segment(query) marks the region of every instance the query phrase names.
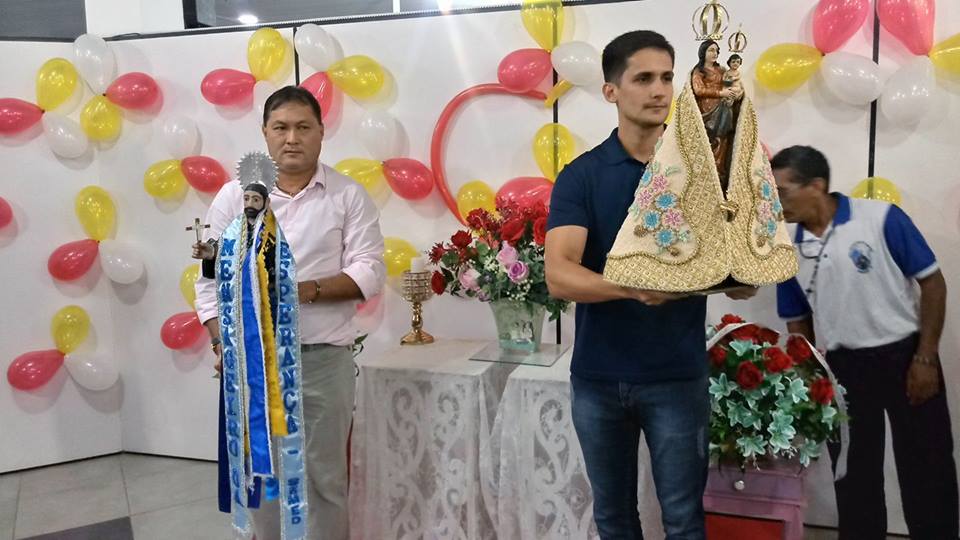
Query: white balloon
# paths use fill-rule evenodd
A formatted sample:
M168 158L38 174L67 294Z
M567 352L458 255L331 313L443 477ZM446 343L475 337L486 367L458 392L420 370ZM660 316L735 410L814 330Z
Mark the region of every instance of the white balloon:
M382 161L393 158L400 157L402 142L401 127L398 121L385 110L369 110L363 115L358 128L358 136L371 157L376 160Z
M344 54L339 43L322 28L315 24L306 24L297 28L294 41L296 50L301 58L309 65L318 71L327 71L330 65L342 59Z
M933 100L934 78L934 68L929 58L925 56L917 56L907 64L900 68L887 82L880 99L880 108L886 118L896 125L912 125L918 123L928 111Z
M199 133L195 122L188 117L179 115L168 118L163 124L161 138L166 149L173 158L180 159L193 155L198 151L197 145L199 137Z
M561 78L575 85L584 86L599 83L602 79L602 71L600 63L600 55L596 49L588 43L580 41L570 41L561 44L554 48L551 54L551 62Z
M269 96L277 90L277 86L271 82L266 80L262 80L255 83L253 91L253 102L262 115L265 103Z
M139 280L144 271L144 265L138 252L132 247L123 243L111 240L102 240L99 245L99 256L104 273L114 282L122 284L129 284Z
M74 41L74 52L76 68L95 94L103 94L116 77L116 62L113 52L101 37L91 34L83 34Z
M883 87L880 77L878 64L863 56L839 51L827 54L822 61L821 72L825 83L830 92L843 101L855 105L866 105L880 97Z
M52 151L59 156L70 159L79 157L86 153L89 146L89 140L77 122L60 114L48 111L42 117L42 123L47 141Z
M119 377L119 373L116 363L113 359L101 356L95 356L82 353L71 353L65 357L64 363L68 371L76 383L85 388L94 391L102 391L110 388L116 383Z

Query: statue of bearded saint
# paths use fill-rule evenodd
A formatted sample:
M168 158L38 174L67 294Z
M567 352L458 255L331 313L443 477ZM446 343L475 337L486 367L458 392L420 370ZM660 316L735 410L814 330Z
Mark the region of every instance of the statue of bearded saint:
M729 61L730 69L726 69L718 62L720 51L719 45L714 40L706 40L701 45L698 52L698 63L691 71L690 79L692 90L701 113L714 157L722 188L725 192L728 184L734 137L741 104L744 93L739 80L739 67L742 61L738 55L732 55Z
M266 186L259 183L250 183L244 188L243 195L244 214L247 224L247 232L251 232L259 216L269 208L269 198ZM211 239L206 242L194 244L192 255L194 259L202 259L202 276L209 278L214 278L214 266L218 243L216 239ZM272 260L273 252L275 248L275 240L271 238L261 246L268 260ZM248 233L247 240L248 249L253 239L253 235ZM268 274L273 277L274 270L273 266L268 266ZM274 284L274 280L270 279L271 289Z

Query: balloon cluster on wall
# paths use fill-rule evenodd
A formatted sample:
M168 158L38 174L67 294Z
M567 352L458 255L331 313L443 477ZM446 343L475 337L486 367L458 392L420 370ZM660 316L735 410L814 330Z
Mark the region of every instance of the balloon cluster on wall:
M181 294L191 310L173 315L166 320L162 326L160 334L163 344L173 350L182 350L192 346L206 333L195 311L192 310L195 300L195 291L194 286L200 274L200 267L197 263L186 267L181 274L179 283Z
M59 156L66 158L76 158L86 153L90 141L112 141L119 136L122 126L121 108L129 110L148 110L160 102L161 92L155 80L145 73L133 72L116 77L116 62L111 50L102 38L89 34L83 34L74 41L74 63L64 58L53 58L42 65L36 76L36 104L15 98L0 98L0 135L15 135L26 131L41 121L50 149ZM79 124L68 116L79 103L84 93L81 78L95 95L83 107L79 116Z
M478 179L462 185L455 198L450 191L444 168L444 140L453 116L462 105L474 97L492 94L506 94L541 100L550 107L566 91L574 85L590 85L600 80L599 55L593 47L583 42L571 42L558 45L564 19L564 9L561 0L524 0L521 6L521 19L525 28L542 49L520 49L507 54L498 66L498 82L476 85L461 92L446 105L435 126L431 143L431 163L438 190L451 213L463 224L468 213L477 207L493 211L496 198L516 201L522 204L531 204L539 200L548 205L553 183L562 168L574 158L576 153L574 138L566 127L557 123L549 123L538 129L533 138L532 149L536 161L544 177L520 177L509 180L495 193L490 186ZM552 67L564 78L546 95L536 89L552 73Z
M775 91L790 91L800 86L819 69L829 90L843 101L855 105L866 105L879 98L880 108L885 117L896 125L916 124L930 108L934 87L934 67L960 75L960 33L933 47L933 34L935 15L935 0L876 0L876 11L880 24L917 57L902 67L885 82L881 80L878 66L872 59L838 50L862 27L871 12L871 0L819 0L813 15L814 46L796 43L775 44L761 54L756 67L756 78L761 85Z
M63 364L77 384L90 390L101 391L112 387L118 380L119 372L115 361L110 357L74 352L87 339L90 329L90 318L84 309L74 304L63 308L56 313L51 322L51 332L56 348L48 350L32 351L19 356L8 366L7 379L10 385L19 390L27 391L39 388L49 382Z
M225 168L214 158L201 155L192 155L198 148L199 132L194 121L187 117L178 115L167 119L161 129L161 139L164 146L173 159L162 160L151 165L144 174L144 189L151 196L160 200L180 200L186 192L188 185L200 192L214 195L230 178Z
M99 253L102 271L113 281L122 284L129 284L138 280L144 272L144 265L138 252L129 245L107 238L114 232L116 217L116 210L112 199L107 191L97 186L87 186L80 191L75 199L75 213L88 238L84 240L70 242L55 249L48 259L47 268L52 277L61 281L73 281L82 277L88 272Z

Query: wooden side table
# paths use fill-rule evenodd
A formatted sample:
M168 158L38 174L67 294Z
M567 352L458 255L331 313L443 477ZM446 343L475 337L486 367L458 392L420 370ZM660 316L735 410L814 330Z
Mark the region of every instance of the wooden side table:
M804 478L806 469L801 469L797 462L776 460L767 464L763 470L749 469L742 473L736 466L719 468L715 466L711 467L704 496L704 506L706 512L783 522L783 540L803 540L803 517L806 504L804 493Z

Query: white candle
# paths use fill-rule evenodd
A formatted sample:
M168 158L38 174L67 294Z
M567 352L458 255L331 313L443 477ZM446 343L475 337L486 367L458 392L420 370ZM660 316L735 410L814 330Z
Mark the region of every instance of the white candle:
M413 273L420 273L425 271L425 266L426 260L422 257L415 257L411 259L411 263L410 272Z

